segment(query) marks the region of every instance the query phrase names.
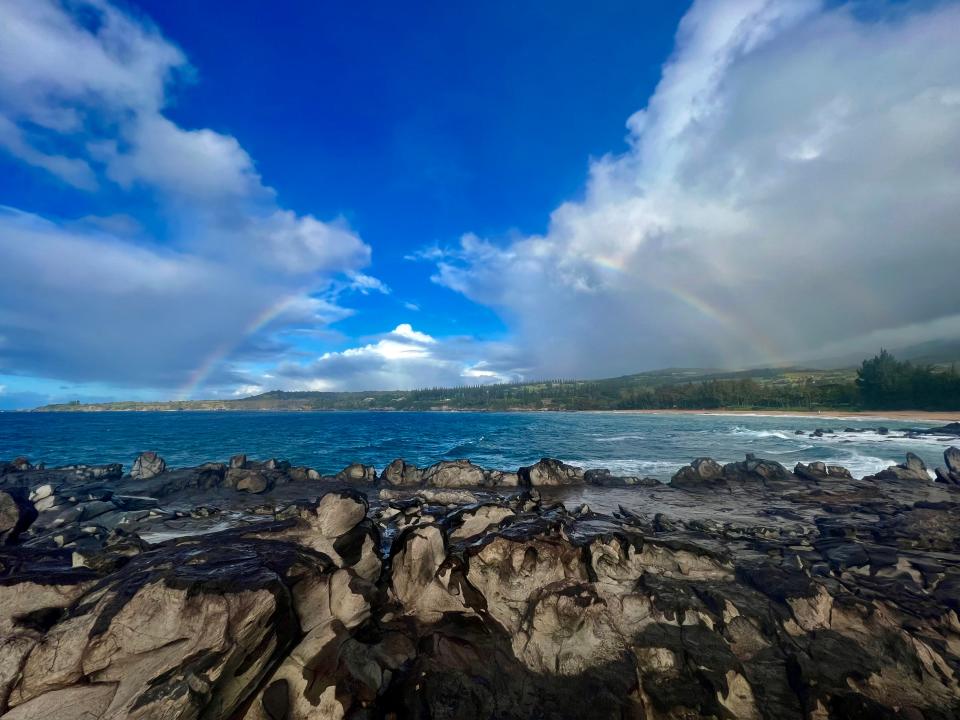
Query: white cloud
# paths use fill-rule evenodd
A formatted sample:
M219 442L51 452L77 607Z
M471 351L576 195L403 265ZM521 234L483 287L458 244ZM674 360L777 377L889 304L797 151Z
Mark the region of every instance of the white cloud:
M480 342L468 337L437 338L415 329L409 323L404 323L366 344L336 352L325 353L314 361L303 363L284 363L277 367L269 381L258 384L278 388L296 390L358 390L411 389L444 385L450 386L480 382L503 382L521 379L523 371L517 366L517 360L509 346L490 342Z
M427 334L414 330L410 323L404 323L399 325L393 330L391 334L400 338L417 343L429 345L434 344L437 342L434 338Z
M253 161L236 138L209 129L180 127L163 113L173 86L193 74L184 54L144 18L135 17L104 0L9 0L0 6L0 149L82 190L110 188L114 192L146 195L156 202L173 238L163 248L152 242L137 223L121 217L53 222L6 207L0 214L0 260L9 279L0 284L0 333L17 339L0 351L0 372L45 375L75 381L103 381L169 388L221 376L222 382L233 382L222 361L231 354L257 357L286 351L281 332L315 328L351 314L337 301L345 291L389 291L379 280L359 272L370 263L371 250L341 218L327 222L280 207L274 191L263 183Z
M377 278L357 272L347 273L350 281L349 288L365 295L375 292L387 295L392 291L387 285Z
M246 198L269 194L265 189L250 157L235 138L206 129L188 130L181 128L160 114L151 113L140 115L125 127L120 141L112 140L91 144L93 156L106 165L106 175L126 189L138 184L199 204L224 199Z
M83 190L95 190L98 184L93 170L84 160L45 153L32 146L27 140L20 128L8 119L0 114L0 147L18 159L47 171L73 186Z
M960 103L960 43L956 43L960 4L937 4L866 19L848 5L827 7L817 2L781 0L699 0L680 24L676 48L648 105L629 119L629 151L593 161L583 199L555 209L547 233L500 245L469 234L437 260L436 281L503 312L539 372L569 375L612 373L669 365L736 365L771 362L816 353L819 348L860 337L866 351L875 338L941 328L936 319L960 314L960 293L954 292L960 252ZM420 258L437 258L431 247Z

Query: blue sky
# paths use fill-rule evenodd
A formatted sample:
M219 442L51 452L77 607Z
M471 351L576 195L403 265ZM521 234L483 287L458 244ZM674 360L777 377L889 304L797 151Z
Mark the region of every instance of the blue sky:
M53 400L235 396L267 389L372 389L561 376L601 376L671 365L732 367L790 361L959 334L960 294L954 293L960 173L960 52L951 31L960 17L957 2L823 4L809 0L706 0L693 3L419 3L202 3L11 0L0 7L0 149L0 261L9 280L0 287L0 408L26 407Z

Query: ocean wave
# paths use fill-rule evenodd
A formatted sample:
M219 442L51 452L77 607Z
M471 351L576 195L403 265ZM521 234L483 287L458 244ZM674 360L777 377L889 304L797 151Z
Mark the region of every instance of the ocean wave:
M639 476L668 477L672 475L686 463L680 461L658 460L643 460L636 458L618 459L574 460L564 460L568 464L586 469L596 469L603 468L608 469L611 473L629 476Z
M881 444L887 445L892 444L938 447L957 443L957 436L933 435L910 436L892 431L886 435L874 432L842 432L826 433L822 436L808 435L804 437L820 444L833 444L847 442L872 445Z
M873 475L903 460L898 460L856 453L841 457L829 457L821 460L828 465L838 465L846 468L855 477L859 479L869 475Z
M641 440L646 438L646 436L642 434L623 434L619 435L593 435L592 438L595 442L618 442L630 440Z
M788 434L784 431L778 430L761 430L748 428L740 426L736 426L730 430L730 434L734 435L751 437L760 439L771 438L775 438L785 440L793 440L800 436L795 435L794 433Z
M485 436L481 435L478 439L465 439L460 441L455 445L442 453L444 457L454 456L459 457L475 452L478 446L484 442Z

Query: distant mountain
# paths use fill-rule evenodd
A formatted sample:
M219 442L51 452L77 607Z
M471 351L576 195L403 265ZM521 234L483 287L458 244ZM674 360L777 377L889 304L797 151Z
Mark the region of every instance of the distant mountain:
M955 363L960 367L960 338L952 339L938 339L910 345L886 348L899 359L909 361L915 364L942 366L949 366ZM819 369L826 369L859 366L863 358L863 353L850 353L850 354L820 358L804 364L809 367Z
M884 362L886 377L874 395L863 395L855 382L862 357L836 362L840 369L809 367L785 367L733 370L670 368L599 380L543 380L518 383L409 390L346 392L272 391L245 398L226 400L196 400L157 402L68 403L40 407L39 412L158 411L204 410L209 411L402 410L474 410L495 411L532 410L721 409L840 410L857 408L860 402L869 401L874 409L960 409L960 376L952 364L960 355L960 340L923 343L897 351L902 362L887 354L870 362ZM891 384L892 373L897 375L897 381Z
M738 407L841 407L851 405L855 392L852 369L833 371L777 368L731 371L711 369L672 368L612 378L592 380L547 380L519 383L423 389L403 391L315 392L273 391L242 399L155 402L73 403L44 406L36 410L43 412L83 411L162 411L195 410L219 411L244 410L577 410Z

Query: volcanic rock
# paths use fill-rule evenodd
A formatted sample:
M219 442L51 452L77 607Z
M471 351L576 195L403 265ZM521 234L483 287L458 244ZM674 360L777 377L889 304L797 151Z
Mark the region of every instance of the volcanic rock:
M519 483L527 487L581 485L584 481L584 474L582 469L551 458L543 458L533 465L520 468L518 472Z
M713 484L722 481L724 468L715 461L709 458L697 458L689 465L683 467L671 477L671 486L681 488L699 487Z
M635 476L620 476L612 475L608 469L591 469L584 472L584 480L586 484L591 485L609 487L641 486L646 487L656 487L660 485L660 482L654 478L643 478Z
M919 481L930 482L930 477L923 460L913 453L908 452L904 463L891 466L875 475L864 479L879 480L896 480Z
M423 471L416 466L408 463L404 460L399 458L392 461L384 470L381 476L381 480L385 483L394 487L411 486L415 486L422 483L423 475Z
M377 474L375 468L371 466L358 463L353 463L336 474L335 479L340 482L363 483L371 484L377 482Z
M0 718L194 718L198 720L311 720L315 718L594 718L818 720L829 718L950 718L960 716L960 492L953 485L852 479L841 467L799 463L792 474L776 462L750 457L724 466L703 458L680 470L669 487L637 492L637 503L611 514L542 503L535 488L506 499L493 494L488 471L468 463L437 463L454 482L482 476L486 488L404 486L402 461L373 504L353 489L328 492L313 502L220 493L248 510L240 527L149 544L123 528L107 532L99 523L136 505L91 484L63 492L50 471L17 472L16 489L44 498L62 497L70 510L116 505L84 525L76 521L42 535L29 526L16 544L0 548ZM170 488L155 481L171 475L186 495L239 472L259 474L273 483L267 493L287 492L295 469L252 464L231 471L191 468L123 485ZM555 461L525 468L519 479L577 472ZM162 512L185 523L220 522L173 507ZM579 480L607 484L610 472L587 470ZM583 490L558 487L549 495L581 498ZM270 515L263 522L249 520L254 502ZM900 470L919 470L909 458Z
M960 475L960 448L954 447L949 447L944 452L944 460L948 471L956 475Z
M0 544L9 544L15 542L21 533L25 531L37 517L38 513L24 491L18 488L11 488L0 491Z
M140 480L147 480L163 473L166 468L166 462L156 453L151 451L142 453L138 455L131 470L130 476L135 479Z

